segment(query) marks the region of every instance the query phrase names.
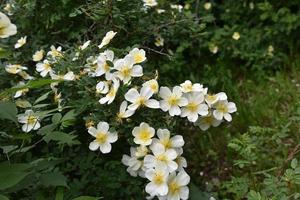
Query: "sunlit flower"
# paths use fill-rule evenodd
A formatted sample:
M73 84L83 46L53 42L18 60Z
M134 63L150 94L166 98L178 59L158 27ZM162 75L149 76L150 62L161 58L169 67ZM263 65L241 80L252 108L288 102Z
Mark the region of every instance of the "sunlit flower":
M134 64L142 63L142 62L146 60L145 51L142 49L135 48L133 49L129 52L129 56L130 55L132 56L134 60Z
M226 100L224 101L218 101L214 106L215 110L213 112L213 116L218 120L222 120L223 118L229 122L232 121L232 116L229 114L236 112L237 110L235 103L231 102L229 102Z
M21 37L21 38L17 40L17 42L14 47L16 48L20 48L21 47L25 44L26 44L27 36L23 37Z
M45 52L44 50L38 50L40 51L36 51L34 55L32 57L33 61L37 62L42 60Z
M117 32L112 31L108 31L110 32L107 32L104 38L103 37L101 44L97 47L100 49L104 46L105 46L110 43L111 40L113 39Z
M154 94L158 93L159 87L158 83L156 79L152 79L148 81L147 81L141 85L144 87L150 87L150 88Z
M202 85L198 83L193 84L190 80L186 80L184 83L180 84L182 92L186 93L193 92L202 92L206 93L207 89L203 88L203 85Z
M212 6L213 5L209 2L205 2L207 3L204 3L204 6L205 10L210 10Z
M53 72L50 62L48 60L44 60L43 63L37 63L36 66L36 70L39 72L42 77L45 77L48 73L52 74L50 73L54 73Z
M108 61L113 62L114 56L114 52L110 50L106 50L98 56L97 61L97 67L95 71L95 76L102 76L104 73L106 79L109 80L110 78L111 73L110 72L111 68L108 63Z
M120 106L119 112L117 114L118 119L122 119L127 118L133 115L135 111L127 109L127 101L123 101Z
M157 132L158 140L157 138L153 138L153 140L152 145L156 145L154 144L158 143L162 144L165 148L165 149L176 148L180 148L184 145L184 141L182 136L180 135L176 135L172 137L171 138L170 131L167 129L158 129Z
M158 101L154 99L149 99L151 98L153 94L152 90L148 87L142 87L140 91L140 94L135 88L131 88L125 95L125 99L130 102L133 103L127 107L131 110L135 110L137 109L141 106L145 106L151 108L159 108L159 103Z
M24 89L19 90L15 93L14 98L17 98L22 96L26 94L29 90L28 88L24 88ZM19 82L18 86L24 86L25 84L25 83L21 81L22 82Z
M158 5L156 4L158 4L156 0L143 0L144 4L144 6L146 6L153 7Z
M205 101L210 107L214 104L219 101L227 100L227 95L223 92L219 92L221 93L213 94L206 94L205 97Z
M147 170L145 174L146 178L151 182L147 184L145 189L147 193L151 195L151 196L155 196L157 195L162 196L167 195L168 191L168 187L167 182L169 173L163 168L154 168L156 169L151 169Z
M5 70L9 73L14 74L16 74L24 70L27 70L28 68L18 64L9 64L5 66Z
M82 50L86 49L90 44L91 41L89 40L87 41L82 45L78 47L80 48L78 49Z
M120 85L119 80L115 79L113 79L113 83L110 88L109 92L107 93L105 97L102 97L99 101L100 104L106 104L104 103L110 104L112 103L115 98L115 97Z
M94 141L90 143L89 148L90 150L95 151L99 148L101 152L105 154L110 152L112 147L111 144L112 143L116 142L118 138L117 132L110 132L109 129L109 124L106 122L99 122L97 126L97 129L93 127L90 127L88 130L89 134L96 138L95 139Z
M159 36L155 38L155 43L154 44L158 47L164 46L164 39L160 36Z
M60 80L71 81L75 80L76 76L75 76L74 72L70 71L69 72L63 75L59 75L52 73L50 73L51 78L54 80Z
M235 40L239 40L240 39L240 35L239 32L234 32L232 36L233 39Z
M39 117L31 110L26 110L24 114L19 115L18 118L19 123L25 124L22 127L22 131L26 132L30 132L31 130L35 130L39 129L41 125L40 126Z
M147 123L143 122L140 125L140 126L134 128L132 132L132 134L134 137L134 141L135 143L140 145L147 146L151 144L152 142L152 138L155 134L155 132L154 128L150 127Z
M184 107L182 108L181 117L187 117L189 121L194 122L197 120L199 115L204 116L206 116L208 113L208 106L203 102L204 100L204 96L202 93L192 92L194 93L189 93L185 96L188 100L188 104Z
M163 167L167 169L170 173L176 170L178 167L177 163L174 161L177 157L177 154L175 150L173 149L167 149L160 143L156 143L152 145L151 144L150 148L153 154L153 155L148 154L148 155L145 156L144 161L144 166L147 168Z
M205 131L211 127L211 126L216 127L220 125L222 121L223 120L218 120L211 114L210 114L207 116L200 117L196 123L196 125L198 125L199 126L201 130Z
M178 200L182 199L183 200L187 200L189 196L189 188L186 186L189 184L190 180L190 178L188 174L183 170L176 175L176 173L175 172L170 174L170 175L168 178L168 188L169 188L167 196L166 194L166 199L169 200Z
M10 20L4 13L0 12L0 38L6 38L16 34L17 32L17 28L15 24L12 24Z
M214 54L216 54L217 53L219 48L218 47L218 46L214 44L210 44L209 47L209 51Z
M139 65L134 65L134 60L133 56L132 56L129 55L124 57L126 58L117 60L114 64L114 68L117 70L116 75L119 79L123 81L124 84L127 84L131 79L131 77L139 77L143 75L143 68Z
M172 91L167 87L161 87L159 92L159 96L164 100L160 100L160 107L164 112L169 111L169 114L172 116L179 115L181 114L181 110L180 107L185 106L189 103L188 102L186 98L182 96L182 92L180 87L179 86L175 86L172 90Z

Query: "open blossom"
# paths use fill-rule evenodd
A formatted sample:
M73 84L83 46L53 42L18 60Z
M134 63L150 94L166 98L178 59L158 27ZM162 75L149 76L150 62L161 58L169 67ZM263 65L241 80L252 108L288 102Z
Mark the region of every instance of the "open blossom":
M176 5L172 4L169 6L173 9L179 10L178 11L178 12L182 12L183 6L181 5Z
M130 55L132 56L134 60L134 64L142 63L142 62L146 60L145 51L142 49L135 48L133 49L129 52L129 56Z
M189 184L190 180L190 178L188 174L183 170L176 175L176 173L175 172L170 174L168 178L168 187L169 189L167 194L165 198L161 198L160 200L164 200L162 199L169 200L178 200L182 199L183 200L187 200L189 196L189 188L186 186Z
M36 65L36 69L40 74L43 78L44 77L49 73L52 74L50 73L54 73L53 72L50 62L47 60L45 60L41 63L37 63Z
M108 80L111 78L109 77L111 74L110 72L111 68L108 63L108 61L113 62L114 56L114 52L110 50L107 50L100 54L100 55L97 59L97 67L95 71L95 76L103 76L101 75L105 74L105 78Z
M187 117L189 121L194 122L197 120L199 115L204 116L206 116L208 113L208 107L205 103L204 105L204 96L202 93L192 92L194 93L189 93L185 96L188 100L188 104L184 107L182 108L181 117Z
M6 3L5 7L3 8L7 13L9 15L13 15L13 8L15 8L15 5L12 3Z
M9 73L13 74L17 74L23 71L23 70L27 70L28 68L18 64L9 64L5 66L5 70Z
M164 39L160 36L159 36L155 38L155 43L154 44L158 47L164 46Z
M38 50L40 51L36 51L32 57L33 61L37 62L42 60L45 52L44 50Z
M120 85L119 80L115 79L113 79L113 82L111 87L109 91L106 95L106 96L101 98L99 101L100 104L105 104L105 103L109 104L112 103L115 98L115 97Z
M25 124L22 127L22 131L26 132L30 132L31 130L35 130L39 129L41 125L40 126L39 117L31 110L26 110L24 114L19 115L18 118L19 123Z
M114 64L114 68L117 70L116 75L119 79L123 81L124 84L127 84L131 79L131 77L141 77L143 74L143 70L142 66L138 65L134 65L135 62L133 56L129 55L128 54L125 58L117 60Z
M216 54L217 53L219 49L217 45L213 44L210 44L209 47L209 51L214 54Z
M144 161L144 165L145 167L150 169L151 168L159 167L159 166L163 167L169 171L170 173L176 170L178 167L177 163L174 161L177 157L177 154L175 150L173 149L166 149L163 144L157 143L156 143L152 145L151 144L150 148L153 154L153 155L148 154L148 155L145 156Z
M144 4L144 6L154 7L155 6L158 4L156 0L143 0Z
M62 51L62 47L60 46L56 48L56 47L52 45L50 48L50 50L51 51L47 52L48 57L50 55L55 61L58 57L59 58L63 57Z
M233 39L235 40L239 40L240 39L240 35L239 32L234 32L232 36Z
M142 87L140 91L140 94L135 88L131 88L125 95L125 99L130 102L133 103L127 107L131 110L135 110L137 109L141 106L145 106L151 108L159 108L159 103L158 101L154 99L149 99L152 97L153 93L149 87Z
M24 71L21 71L17 74L19 75L25 80L31 80L35 79L35 78Z
M182 156L183 152L183 149L181 148L176 148L177 155L177 159L176 157L175 162L177 163L178 167L176 171L180 171L187 167L187 163L186 159Z
M127 118L133 115L135 111L127 109L127 101L123 101L120 106L119 112L117 114L118 119L122 119Z
M206 93L207 92L207 88L203 88L203 85L202 85L198 83L193 84L190 80L186 80L184 83L180 84L182 92L184 93L195 92L202 92Z
M150 169L146 171L145 176L145 177L151 182L147 184L145 189L148 194L153 197L157 195L159 196L163 196L167 194L168 192L168 187L167 183L169 174L170 173L163 168L158 167L154 169Z
M104 46L105 46L110 43L111 40L113 39L117 32L112 31L108 31L110 32L107 32L104 38L103 37L101 44L97 47L100 49Z
M152 79L148 81L147 81L141 85L144 87L150 87L151 91L155 94L158 93L159 87L158 83L156 79Z
M227 95L223 92L218 93L213 95L207 94L205 96L205 101L211 108L211 106L219 101L227 100Z
M154 128L150 127L147 123L143 122L140 125L140 126L134 128L132 132L133 136L135 137L134 140L135 143L141 145L146 146L151 144L152 142L152 138L155 134L155 132Z
M14 96L14 98L17 98L22 96L26 94L29 90L28 88L23 88L25 89L21 89L17 91L16 92ZM25 84L25 83L21 81L22 82L19 82L18 86L24 86Z
M7 38L11 36L16 34L17 32L17 28L15 24L12 24L10 20L4 13L0 12L0 38Z
M209 114L209 115L201 117L200 117L196 123L200 128L200 129L204 131L208 129L212 126L215 127L219 126L222 122L222 120L218 120L211 114Z
M88 129L88 133L94 137L95 137L95 140L94 141L90 143L89 148L90 150L95 151L99 148L101 152L105 154L110 152L112 147L111 144L112 143L116 142L118 138L117 132L110 132L109 129L109 124L106 122L99 122L97 126L97 128L93 127L91 127Z
M188 102L186 98L182 96L182 92L180 87L179 86L175 86L172 90L172 92L169 88L165 87L161 87L159 92L159 96L164 99L160 101L160 107L164 112L169 111L169 114L172 116L179 115L181 114L181 110L180 107L185 106L189 103Z
M15 49L22 47L25 43L26 45L27 36L23 37L22 37L18 40L17 41L17 42L14 47L17 48Z
M96 91L97 93L106 94L109 92L109 85L108 81L99 81L101 82L97 83L96 87Z
M63 75L60 74L58 76L57 74L53 73L50 72L50 75L53 80L60 80L71 81L75 80L76 76L75 76L74 72L70 71L65 74Z
M184 143L183 137L180 135L176 135L172 137L171 138L170 131L167 129L158 129L157 132L158 139L156 138L153 139L153 141L152 145L156 145L154 144L158 143L162 144L165 148L166 149L174 148L179 148L183 147Z
M135 177L139 174L140 175L142 175L142 171L140 171L140 170L143 165L143 161L138 159L140 158L140 157L136 155L137 149L133 147L131 147L130 150L130 156L126 155L123 155L121 160L124 165L128 166L127 171L130 175Z
M218 120L222 120L223 118L229 122L232 121L232 116L229 114L236 112L237 110L235 103L231 102L229 102L226 100L224 101L218 101L214 106L215 110L213 112L213 116Z
M80 50L84 50L89 46L91 41L89 40L87 41L82 45L80 46L79 47Z

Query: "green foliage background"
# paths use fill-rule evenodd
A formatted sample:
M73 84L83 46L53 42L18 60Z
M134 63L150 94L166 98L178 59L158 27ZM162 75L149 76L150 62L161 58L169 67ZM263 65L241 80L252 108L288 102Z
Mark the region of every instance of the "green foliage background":
M155 127L169 127L172 131L183 135L186 142L184 155L188 161L188 173L192 176L191 199L196 200L208 199L212 196L218 199L280 200L285 199L300 199L300 165L298 164L300 147L300 39L300 0L286 1L245 1L239 0L211 1L212 7L209 11L204 9L205 0L173 1L158 0L159 8L166 9L165 13L159 14L153 9L143 10L143 2L139 0L109 0L105 1L93 0L55 0L51 1L29 0L16 0L15 14L10 18L18 27L18 37L4 42L3 47L13 46L19 36L28 35L28 42L22 52L12 53L1 59L0 80L0 89L4 90L17 84L16 77L7 74L4 69L5 63L15 61L25 64L34 70L34 63L29 61L33 53L40 48L49 48L52 44L61 45L68 51L72 51L76 43L78 45L89 39L98 45L107 31L113 30L119 32L110 45L123 50L116 50L120 55L135 46L146 49L148 61L145 65L148 72L158 70L160 84L169 86L180 83L187 79L204 84L214 92L225 91L233 102L237 103L238 112L233 118L233 123L210 129L204 132L186 122L180 121L173 124L167 116L163 116L164 120L158 120L154 117L149 123ZM113 147L113 151L107 156L88 151L89 140L84 121L90 117L99 120L104 117L113 119L113 114L104 112L96 116L89 116L90 112L102 109L98 104L87 100L93 97L91 92L79 92L96 83L89 83L84 81L71 88L69 83L64 83L67 89L63 92L65 97L72 96L68 103L73 108L55 114L46 122L47 126L33 134L22 133L16 122L17 108L19 112L23 109L6 101L0 102L0 145L1 151L0 176L0 199L74 199L81 196L77 199L145 199L144 180L130 176L120 162L122 154L129 152L129 146L125 137ZM38 94L45 93L42 82L33 82L28 85L36 89L28 96L34 103ZM133 119L128 125L124 124L119 128L128 136L132 127L140 122L139 118L146 116L150 113L144 113ZM164 47L157 47L153 44L158 34L165 39ZM183 11L179 12L170 8L170 3L184 5ZM218 52L214 54L208 49L213 44L218 46ZM240 40L232 39L233 32L240 32ZM65 63L63 70L67 67L75 70L79 68ZM267 52L270 45L274 48L274 52ZM51 98L46 94L41 102ZM154 116L162 114L152 112Z

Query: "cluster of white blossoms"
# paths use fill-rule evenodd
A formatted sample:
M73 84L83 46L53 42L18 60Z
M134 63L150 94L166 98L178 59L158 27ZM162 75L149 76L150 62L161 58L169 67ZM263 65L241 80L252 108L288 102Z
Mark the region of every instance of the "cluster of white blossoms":
M190 180L189 175L185 172L184 168L187 167L187 163L184 157L182 157L184 141L181 135L170 136L172 135L168 129L160 129L156 130L143 121L141 124L133 129L132 134L134 137L134 143L139 146L130 148L130 155L123 155L122 162L128 167L127 170L132 176L139 176L145 178L149 181L145 189L149 195L148 199L152 199L156 196L160 199L176 200L181 199L188 199L189 194L189 190L187 186Z

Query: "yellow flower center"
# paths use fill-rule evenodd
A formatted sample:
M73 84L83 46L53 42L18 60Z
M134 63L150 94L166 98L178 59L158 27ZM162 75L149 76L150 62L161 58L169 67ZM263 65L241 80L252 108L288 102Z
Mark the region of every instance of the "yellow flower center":
M184 90L186 90L188 92L192 91L192 84L188 84L184 86Z
M135 63L139 63L142 62L144 57L140 54L139 53L134 55L134 59Z
M228 112L228 109L226 105L222 103L219 103L216 108L219 112L226 113Z
M104 69L106 72L109 71L110 67L107 63L108 62L105 62L104 67Z
M124 66L121 70L122 75L125 77L126 77L130 76L131 72L131 70L128 66Z
M152 90L153 91L157 91L158 89L158 85L155 83L150 83L150 87Z
M114 97L116 94L116 90L113 88L112 87L107 95L110 97Z
M151 139L151 136L149 130L145 129L141 130L138 137L140 137L138 138L144 142L149 141L147 140Z
M100 133L97 133L96 137L96 141L101 144L105 143L107 139L107 134L102 132L98 132Z
M175 182L171 182L169 185L169 192L172 194L177 194L179 192L180 188L180 186Z
M44 63L44 66L45 70L50 70L51 69L51 65L48 63Z
M204 123L207 124L212 124L213 122L213 117L211 116L207 116L209 117L204 117L203 120Z
M146 101L147 100L143 97L139 97L139 99L137 100L139 104L140 105L144 105Z
M212 102L216 100L217 99L216 95L207 95L206 98L207 101Z
M168 101L169 105L173 106L177 105L179 100L178 97L171 95L173 96L169 97Z
M155 175L153 179L153 182L157 185L162 185L160 184L164 183L164 177L162 173L159 173L155 174Z
M55 50L51 50L51 52L54 58L55 57L62 57L62 55L59 51Z
M189 103L186 107L190 112L196 112L198 108L198 104L197 104L193 102Z
M38 119L34 116L29 116L27 120L27 123L30 124L35 124L37 120Z
M166 155L162 154L158 156L157 159L161 161L166 162L167 160L167 159Z
M171 146L171 141L168 139L163 139L165 140L161 140L161 142L165 147L167 149L171 147L172 145Z

